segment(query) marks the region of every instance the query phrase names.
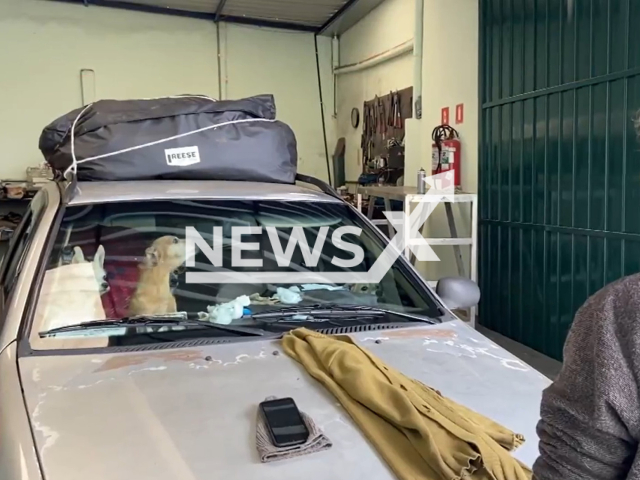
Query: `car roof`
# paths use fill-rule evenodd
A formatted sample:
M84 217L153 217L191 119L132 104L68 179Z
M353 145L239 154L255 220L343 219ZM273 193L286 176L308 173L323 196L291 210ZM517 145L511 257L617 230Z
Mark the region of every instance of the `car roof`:
M340 200L317 190L297 185L287 184L229 181L170 180L149 180L143 181L83 182L78 183L76 193L69 204L76 205L111 202L154 200L199 199L220 199L314 201L340 203Z

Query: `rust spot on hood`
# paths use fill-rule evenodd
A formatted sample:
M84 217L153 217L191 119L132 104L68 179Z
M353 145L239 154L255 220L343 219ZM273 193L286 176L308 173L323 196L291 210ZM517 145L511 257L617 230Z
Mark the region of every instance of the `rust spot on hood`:
M454 338L457 336L456 332L448 329L440 329L418 328L411 328L404 330L396 330L385 332L385 336L391 338Z
M152 361L175 362L173 361L184 362L192 362L203 358L201 351L180 351L171 350L167 351L141 354L123 354L111 357L100 366L95 372L102 372L139 365Z

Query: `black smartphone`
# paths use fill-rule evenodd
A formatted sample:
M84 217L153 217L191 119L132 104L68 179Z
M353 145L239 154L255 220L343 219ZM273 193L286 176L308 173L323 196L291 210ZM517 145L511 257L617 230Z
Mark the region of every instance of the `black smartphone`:
M267 400L259 404L259 407L265 420L266 425L271 437L273 444L278 447L284 447L293 446L305 443L308 439L309 435L308 429L293 399L291 398L283 398L281 399Z

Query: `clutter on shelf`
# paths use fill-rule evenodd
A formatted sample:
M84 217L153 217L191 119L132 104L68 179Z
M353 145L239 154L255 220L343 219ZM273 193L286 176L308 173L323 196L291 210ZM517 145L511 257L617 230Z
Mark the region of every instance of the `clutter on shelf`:
M26 170L27 182L30 188L33 188L39 186L53 180L54 176L53 170L47 162L42 162L39 166L35 167L28 167Z
M5 200L31 200L39 190L42 184L40 183L29 183L28 181L18 180L5 180L0 182L0 201Z
M0 216L0 241L5 241L10 239L15 229L19 224L22 219L22 215L14 212L10 212Z
M26 182L13 181L1 182L0 195L0 200L2 199L17 200L29 197L29 193L28 186Z
M0 180L0 201L5 200L28 200L32 199L43 184L53 179L53 173L51 169L45 162L37 167L27 167L26 172L27 180Z

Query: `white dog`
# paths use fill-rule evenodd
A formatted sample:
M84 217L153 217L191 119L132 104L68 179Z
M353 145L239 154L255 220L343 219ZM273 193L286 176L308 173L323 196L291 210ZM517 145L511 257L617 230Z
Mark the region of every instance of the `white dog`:
M107 274L104 268L105 252L104 248L101 244L97 250L92 262L91 263L100 294L102 295L108 292L110 287L107 281ZM82 249L78 246L73 248L74 254L71 261L71 264L89 263L85 258Z
M100 245L92 262L86 260L80 247L74 247L74 254L71 264L62 266L48 270L45 274L36 309L36 328L40 331L93 320L105 319L105 312L102 305L101 296L109 290L104 267L105 249Z

